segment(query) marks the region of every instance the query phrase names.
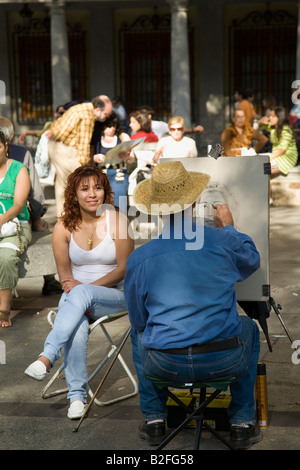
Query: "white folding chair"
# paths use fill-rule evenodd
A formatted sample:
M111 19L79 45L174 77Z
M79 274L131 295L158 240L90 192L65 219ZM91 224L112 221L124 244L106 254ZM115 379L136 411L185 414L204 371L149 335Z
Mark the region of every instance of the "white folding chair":
M106 363L116 352L118 348L108 331L105 325L106 324L118 319L128 314L127 310L115 313L106 315L91 323L89 330L89 334L90 336L99 324L109 344L109 349L105 356L96 368L88 378L88 384L96 375ZM124 400L134 396L138 393L138 386L136 381L120 352L118 352L117 358L126 373L133 387L133 391L129 393L126 393L116 398L105 401L98 400L89 385L87 390L89 395L98 406L104 406ZM65 366L62 364L47 384L42 391L42 397L44 399L63 394L68 392L68 388L65 388L47 393L49 389L62 372ZM48 314L47 319L52 328L54 323L52 317L57 314L57 310L51 310ZM129 333L130 327L126 331L125 335Z

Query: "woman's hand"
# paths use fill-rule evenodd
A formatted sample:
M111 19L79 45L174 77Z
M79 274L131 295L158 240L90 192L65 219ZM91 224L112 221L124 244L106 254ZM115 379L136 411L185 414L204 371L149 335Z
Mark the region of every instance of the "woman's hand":
M93 156L93 160L97 163L103 163L105 158L105 155L103 154L96 154Z
M26 131L22 133L19 137L18 142L23 145L25 141L26 135L27 137L27 133Z
M163 153L166 147L166 144L162 146L162 147L155 151L153 158L153 162L156 163L157 163L158 160Z
M64 279L61 283L62 287L65 293L69 293L75 286L82 284L82 283L72 278L68 279ZM92 309L88 309L85 313L85 315L89 318L91 318L93 311Z
M259 125L267 124L269 121L269 117L267 116L263 116L259 121Z
M65 293L69 293L75 286L82 284L82 283L72 278L68 278L61 281L62 288Z
M1 228L4 222L2 217L1 216L0 214L0 230L1 232Z
M275 152L271 154L269 158L270 158L270 162L271 161L282 155L287 152L285 151L288 149L282 148L279 149Z
M91 318L93 314L93 310L92 309L88 309L85 313L85 315L89 318Z

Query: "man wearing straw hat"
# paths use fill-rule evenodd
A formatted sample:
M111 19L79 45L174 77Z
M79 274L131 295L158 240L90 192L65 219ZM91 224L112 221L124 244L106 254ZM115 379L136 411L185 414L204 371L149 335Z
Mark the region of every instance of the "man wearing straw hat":
M255 420L254 389L259 351L259 331L257 325L247 316L239 316L236 307L235 283L244 280L257 270L260 264L260 257L251 238L235 230L231 213L226 205L216 205L215 210L215 220L217 227L202 227L203 240L201 244L196 239L199 234L192 220L193 205L209 181L209 176L198 172L188 172L178 160L159 164L155 167L151 178L141 182L135 189L134 199L137 209L147 214L163 215L164 228L161 235L136 249L128 259L124 288L132 329L131 336L134 362L139 380L140 406L145 421L139 427L139 435L151 445L157 445L165 436L165 419L167 414L165 393L157 389L145 375L150 375L180 382L190 382L222 377L226 369L226 375L241 378L231 385L232 400L228 410L231 427L230 438L235 448L247 448L261 439ZM193 250L193 240L198 248Z

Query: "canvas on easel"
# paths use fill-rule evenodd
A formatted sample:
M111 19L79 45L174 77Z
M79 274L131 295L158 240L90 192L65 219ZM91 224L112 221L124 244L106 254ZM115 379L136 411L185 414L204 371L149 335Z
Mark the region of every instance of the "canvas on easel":
M209 184L212 190L210 194L203 192L200 198L212 201L212 195L214 190L216 199L222 198L216 194L221 192L226 199L233 216L235 228L239 231L247 234L253 239L261 258L261 264L259 269L243 282L236 284L236 290L237 300L260 301L269 299L270 292L269 269L269 181L270 177L269 170L269 158L265 156L245 156L241 157L220 157L216 159L210 157L184 158L180 160L188 171L199 171L210 175L211 179ZM160 162L167 160L162 158Z

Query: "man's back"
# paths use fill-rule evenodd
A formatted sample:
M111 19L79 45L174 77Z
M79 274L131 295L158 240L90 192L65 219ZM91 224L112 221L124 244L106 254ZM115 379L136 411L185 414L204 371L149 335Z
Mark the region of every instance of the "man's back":
M91 141L96 118L93 112L93 104L89 102L85 102L71 107L58 119L53 122L50 128L52 134L56 140L61 142L67 146L72 147L78 151L78 157L81 164L89 163L90 159L90 143Z
M157 349L179 348L237 335L240 331L240 322L236 308L234 284L245 279L259 267L259 255L251 239L246 235L238 233L231 225L221 229L204 227L204 243L202 248L197 250L187 250L187 244L192 242L183 236L179 239L174 239L172 227L170 239L161 237L151 241L137 249L128 260L125 282L125 289L129 312L134 310L133 326L139 330L144 330L143 343L146 347Z

